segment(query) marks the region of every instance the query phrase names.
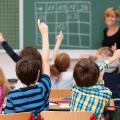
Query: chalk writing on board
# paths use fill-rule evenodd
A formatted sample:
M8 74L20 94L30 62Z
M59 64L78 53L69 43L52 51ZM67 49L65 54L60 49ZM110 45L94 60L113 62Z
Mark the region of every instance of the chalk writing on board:
M60 11L65 11L67 7L66 4L60 4L58 5L57 6L57 10Z
M54 41L55 36L58 32L62 30L65 36L64 38L65 40L63 44L61 45L65 48L91 48L91 11L92 13L91 6L91 2L85 1L73 1L75 2L69 1L53 1L55 2L50 1L46 2L36 1L35 4L35 19L39 18L41 19L48 24L49 28L49 33L50 39L53 39ZM36 31L35 29L36 37L36 46L40 46L39 34L37 27L36 25ZM54 46L54 43L56 42L50 42L50 46Z
M56 5L54 4L48 4L46 8L48 12L49 11L55 11L56 9Z

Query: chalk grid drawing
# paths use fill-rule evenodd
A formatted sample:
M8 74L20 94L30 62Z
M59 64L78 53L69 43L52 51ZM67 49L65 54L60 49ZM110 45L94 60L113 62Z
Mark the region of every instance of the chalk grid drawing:
M92 25L91 21L92 13L91 6L91 2L85 1L69 1L45 2L37 1L34 3L35 13L35 25L38 18L45 22L49 27L49 36L50 46L53 47L54 47L56 39L55 41L55 38L56 34L57 34L62 30L64 34L64 39L65 39L62 44L62 48L69 48L73 49L86 48L91 48L91 30ZM36 45L36 46L40 47L41 45L41 41L40 34L36 25L35 33L36 39L35 37Z

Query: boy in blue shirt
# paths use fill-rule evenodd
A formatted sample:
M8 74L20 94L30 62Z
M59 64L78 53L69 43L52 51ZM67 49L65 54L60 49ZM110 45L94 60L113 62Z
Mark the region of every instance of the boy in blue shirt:
M48 26L44 23L40 22L40 20L38 20L38 26L41 33L42 39L42 60L38 62L38 61L32 58L23 58L18 61L16 65L16 73L21 82L25 85L27 86L10 92L9 93L7 97L7 101L5 109L5 113L10 113L27 112L31 112L35 115L36 115L42 111L44 110L48 110L49 104L49 97L51 85L50 78L50 68L49 55L49 51L48 32ZM41 68L42 65L42 69ZM42 74L41 73L42 70ZM39 83L38 81L39 79Z

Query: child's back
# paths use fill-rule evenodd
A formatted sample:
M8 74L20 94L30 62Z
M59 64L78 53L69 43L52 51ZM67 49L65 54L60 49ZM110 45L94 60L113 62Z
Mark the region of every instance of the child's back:
M52 88L57 89L71 89L74 82L73 77L73 72L68 70L68 69L70 65L70 59L69 55L65 53L62 53L58 55L57 56L55 60L54 65L52 65L50 71L51 69L51 78Z
M35 114L36 114L44 110L48 110L49 104L48 97L49 99L50 89L50 80L49 76L43 74L40 79L40 83L36 84L35 86L31 86L23 88L20 88L20 89L9 92L8 96L7 97L7 101L5 111L5 113L26 112L31 112Z
M105 87L103 87L104 85L104 83L97 83L95 86L87 88L80 88L76 86L74 86L74 88L72 90L72 109L70 110L75 111L90 111L94 113L99 119L103 113L104 109L104 107L108 105L109 104L110 96L111 98L111 93L109 89Z
M67 72L62 72L59 77L59 81L57 82L58 81L54 80L54 76L51 81L52 85L52 88L57 89L71 89L74 83L73 76L73 71L65 71Z

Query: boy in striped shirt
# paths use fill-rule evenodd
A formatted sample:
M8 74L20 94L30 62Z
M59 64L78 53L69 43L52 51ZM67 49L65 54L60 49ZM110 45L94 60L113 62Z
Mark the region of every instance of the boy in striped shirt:
M42 61L37 62L39 61L32 59L34 58L23 58L18 61L16 65L16 72L17 76L24 85L26 85L26 87L16 90L9 92L8 97L7 95L7 100L5 109L5 113L10 113L27 112L31 112L35 115L36 115L42 111L47 110L48 110L49 104L49 97L51 85L50 78L50 70L49 55L49 51L48 32L48 27L45 23L41 23L39 19L38 21L38 26L42 36ZM41 67L42 65L42 69L40 69Z

